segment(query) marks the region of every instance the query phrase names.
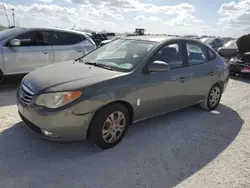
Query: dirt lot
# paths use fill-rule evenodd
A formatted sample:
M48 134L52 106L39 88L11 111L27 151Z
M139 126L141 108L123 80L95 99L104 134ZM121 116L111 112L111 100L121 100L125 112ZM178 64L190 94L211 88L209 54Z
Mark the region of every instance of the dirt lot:
M217 111L211 112L206 112L194 107L186 109L139 123L130 127L129 131L123 142L113 149L103 151L87 142L67 144L52 143L42 140L28 130L17 115L17 109L15 105L15 87L2 87L0 93L0 187L7 188L25 188L29 187L36 188L102 188L116 188L133 187L144 188L149 187L164 188L173 187L198 188L250 187L250 78L237 77L231 80L227 90Z

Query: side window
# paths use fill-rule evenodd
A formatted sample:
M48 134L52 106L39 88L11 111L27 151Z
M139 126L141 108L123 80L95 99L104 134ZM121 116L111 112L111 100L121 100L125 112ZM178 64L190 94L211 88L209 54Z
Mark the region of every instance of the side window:
M61 39L60 40L60 36L58 32L52 32L50 40L52 45L63 45L63 43Z
M59 37L61 41L60 41L58 45L71 45L79 43L83 41L84 40L86 39L81 37L83 36L74 33L60 32L58 32Z
M222 40L218 39L215 39L215 44L218 45L222 45Z
M210 61L216 58L216 54L211 50L208 48L207 47L208 53L208 57L209 61Z
M197 43L187 43L186 46L188 58L188 65L191 66L204 63L208 61L207 52L207 47L204 46L204 45Z
M176 43L177 44L170 44L165 46L158 51L153 57L152 61L161 61L165 62L169 64L170 69L174 69L183 67L183 58L182 54L183 54L181 49L181 45Z
M50 33L46 31L34 31L32 32L28 32L24 34L19 35L19 36L15 38L18 39L21 41L21 46L42 46L49 45L49 37Z

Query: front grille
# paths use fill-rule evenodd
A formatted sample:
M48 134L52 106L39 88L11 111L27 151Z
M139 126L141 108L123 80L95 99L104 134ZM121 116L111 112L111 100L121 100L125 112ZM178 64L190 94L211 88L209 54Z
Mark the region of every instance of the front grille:
M19 95L20 99L25 105L29 105L31 102L34 96L34 92L32 91L26 86L22 84L21 85L19 91Z

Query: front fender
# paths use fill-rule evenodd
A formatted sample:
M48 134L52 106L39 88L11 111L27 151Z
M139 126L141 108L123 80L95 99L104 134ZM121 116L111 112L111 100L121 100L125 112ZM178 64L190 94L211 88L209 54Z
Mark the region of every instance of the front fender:
M90 113L94 113L100 109L102 107L108 104L119 100L116 96L114 92L107 92L109 93L105 93L97 95L87 99L88 100L83 100L72 107L72 110L74 114L78 115L82 115Z

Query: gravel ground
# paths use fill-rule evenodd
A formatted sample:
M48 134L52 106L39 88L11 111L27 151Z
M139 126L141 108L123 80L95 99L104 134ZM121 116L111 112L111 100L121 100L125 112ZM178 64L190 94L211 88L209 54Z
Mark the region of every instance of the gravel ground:
M2 87L0 93L0 187L7 188L25 188L29 187L40 188L70 188L129 188L133 187L140 188L154 187L159 188L177 187L194 188L207 188L250 187L250 124L249 120L250 108L250 94L249 90L250 78L238 77L231 79L217 112L206 112L194 107L185 109L139 123L131 126L124 140L115 148L103 151L87 142L66 144L53 143L42 140L30 132L20 120L15 103L15 87Z

